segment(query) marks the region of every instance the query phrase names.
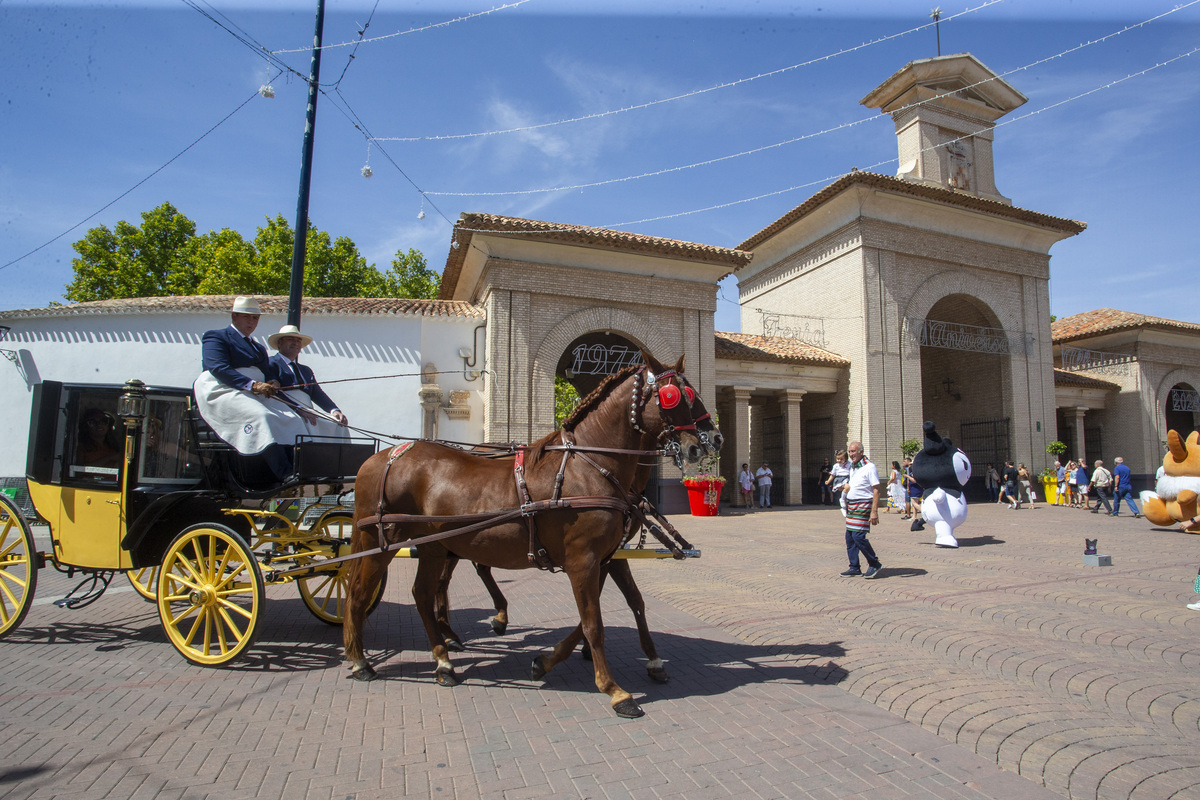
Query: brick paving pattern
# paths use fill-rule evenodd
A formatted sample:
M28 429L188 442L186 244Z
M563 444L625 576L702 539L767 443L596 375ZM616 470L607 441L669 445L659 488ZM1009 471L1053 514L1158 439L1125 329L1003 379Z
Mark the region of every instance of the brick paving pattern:
M1144 520L1110 519L1067 509L972 505L957 551L934 548L932 532L914 533L893 514L871 535L885 566L879 581L841 578L845 555L838 512L816 507L674 521L704 554L700 561L635 563L657 644L673 679L666 686L648 682L629 612L611 588L604 601L609 656L617 679L644 705L646 718L618 720L593 685L590 664L575 656L537 684L527 679L529 662L574 626L573 605L565 578L532 572L498 573L511 602L512 623L505 637L491 635L487 597L471 570L460 570L452 590L454 621L469 650L453 657L463 685L439 688L409 593L412 562L395 562L384 602L370 621L367 644L382 678L371 685L349 681L340 658L340 631L313 619L290 586L271 587L257 643L244 661L224 670L189 666L166 641L153 606L127 589L123 577L93 606L69 612L49 604L70 588L65 576L43 569L36 603L21 628L0 644L0 793L7 798L505 798L1040 798L1200 798L1200 646L1200 612L1189 611L1200 538L1150 527ZM1098 538L1113 567L1087 567L1080 563L1084 537Z

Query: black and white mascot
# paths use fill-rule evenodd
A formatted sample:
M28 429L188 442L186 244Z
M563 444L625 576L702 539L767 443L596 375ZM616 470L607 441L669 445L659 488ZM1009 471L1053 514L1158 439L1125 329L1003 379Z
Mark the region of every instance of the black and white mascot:
M932 421L925 421L924 426L924 448L913 456L912 477L925 491L921 506L921 512L925 521L933 524L936 536L935 542L937 546L958 548L958 542L952 532L965 521L967 513L967 502L962 490L971 475L971 463L963 451L954 447L950 439L939 436Z

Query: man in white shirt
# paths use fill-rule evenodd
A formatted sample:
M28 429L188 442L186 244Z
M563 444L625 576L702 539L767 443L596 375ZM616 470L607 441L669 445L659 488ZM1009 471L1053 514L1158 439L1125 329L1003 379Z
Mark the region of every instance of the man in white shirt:
M846 540L849 568L840 575L847 577L861 576L870 579L877 578L882 565L868 539L870 527L879 523L878 509L881 487L881 482L876 466L865 458L861 443L856 441L849 444L847 452L851 473L845 492L846 504ZM868 569L865 573L861 571L859 553L867 559Z
M771 507L771 501L770 494L771 490L773 473L769 467L768 463L764 461L761 467L757 470L755 474L759 490L759 507Z

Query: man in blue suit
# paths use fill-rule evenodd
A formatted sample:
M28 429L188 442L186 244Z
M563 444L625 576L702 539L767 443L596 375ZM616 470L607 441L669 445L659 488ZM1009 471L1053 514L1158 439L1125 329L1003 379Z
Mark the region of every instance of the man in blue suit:
M291 407L276 397L282 381L265 347L251 338L259 322L261 309L255 298L240 296L233 303L231 326L208 331L202 337L202 373L193 385L198 410L219 437L244 456L257 456L269 471L274 482L286 481L292 474L292 449L298 436L308 432L305 423Z
M270 360L271 365L288 395L305 405L303 397L297 398L295 393L300 390L307 395L312 404L326 412L339 426L348 426L348 419L317 382L313 370L298 362L301 350L313 341L312 337L302 334L296 326L286 325L268 338L269 345L278 351ZM315 422L315 415L302 411L310 423Z
M231 325L225 328L207 331L202 338L202 368L210 373L221 383L232 388L245 390L264 397L273 397L282 383L270 363L268 352L261 344L250 338L257 326L261 315L261 309L257 301L250 297L237 297L233 306ZM238 370L255 367L263 373L263 381L257 381Z

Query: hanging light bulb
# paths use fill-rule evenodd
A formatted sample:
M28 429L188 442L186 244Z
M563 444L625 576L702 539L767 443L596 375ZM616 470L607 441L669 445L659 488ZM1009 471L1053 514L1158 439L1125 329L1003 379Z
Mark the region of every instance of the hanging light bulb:
M425 219L426 215L424 209L424 199L422 195L421 206L416 219L421 220Z
M373 171L371 167L367 164L362 167L361 172L364 178L369 178L373 176Z
M275 97L275 90L269 83L263 85L258 89L258 93L265 99L271 99Z

